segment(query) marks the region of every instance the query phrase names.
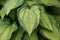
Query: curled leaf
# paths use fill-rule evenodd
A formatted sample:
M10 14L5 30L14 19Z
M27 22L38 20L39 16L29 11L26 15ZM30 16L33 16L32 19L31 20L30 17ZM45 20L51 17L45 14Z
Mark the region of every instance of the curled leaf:
M25 0L7 0L5 4L1 10L0 13L1 18L3 19L6 13L7 16L11 10L19 6L21 6L24 1Z

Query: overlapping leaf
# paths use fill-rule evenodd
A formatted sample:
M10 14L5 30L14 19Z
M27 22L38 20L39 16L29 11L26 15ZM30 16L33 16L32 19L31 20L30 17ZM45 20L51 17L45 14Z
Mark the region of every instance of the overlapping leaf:
M55 19L56 19L58 26L58 27L57 27L59 31L59 38L60 38L60 16L57 15L53 15ZM59 40L60 40L60 39Z
M50 40L59 40L59 33L57 27L54 26L53 29L53 31L49 31L42 28L40 29L40 33L46 38Z
M30 35L32 36L30 36L26 34L25 35L23 39L24 40L38 40L37 34L38 33L34 32Z
M60 40L59 37L60 39L60 0L0 0L0 40ZM47 10L48 13L46 13ZM38 31L35 30L36 28L37 30ZM18 26L18 30L17 28ZM40 35L39 33L40 31Z
M48 14L46 14L50 17L48 17L52 26L51 26L53 30L51 31L48 30L43 28L40 28L40 32L42 35L50 40L59 40L59 32L57 26L58 28L57 24L58 26L57 22L52 15ZM45 21L44 20L44 22L45 22ZM46 21L46 23L47 23L47 22Z
M41 4L45 4L47 6L52 6L59 7L60 9L60 1L58 0L39 0L43 3Z
M45 28L52 31L54 29L52 27L57 24L58 25L56 22L55 18L51 15L47 13L43 13L42 12L41 17L40 25Z
M54 22L56 21L51 17L48 16L51 16L47 13L46 13L44 8L41 4L40 6L40 10L41 14L40 23L41 26L49 30L53 30L53 28L52 28L54 24L53 22L53 25L51 19L55 21Z
M1 10L0 13L1 18L2 16L2 20L4 18L5 14L8 15L12 8L13 9L17 7L22 5L21 4L25 1L23 0L7 0L5 4Z
M52 27L52 25L48 15L46 13L42 13L41 16L40 25L45 28L49 30L53 30Z
M0 40L9 40L11 36L11 35L17 28L16 24L14 22L11 26L10 24L10 21L8 20L2 20L4 21L0 20Z
M17 28L19 29L13 33L11 39L12 40L22 40L23 35L24 31L22 27L19 27L21 28Z

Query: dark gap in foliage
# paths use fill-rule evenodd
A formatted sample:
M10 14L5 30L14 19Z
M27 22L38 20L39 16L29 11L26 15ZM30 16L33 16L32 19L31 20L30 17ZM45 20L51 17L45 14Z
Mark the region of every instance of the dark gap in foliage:
M17 30L13 32L10 40L15 37L16 33L17 35L18 30Z
M42 36L40 32L40 30L41 26L39 24L37 30L38 28L37 32L38 38L40 40L48 40L48 39Z
M15 36L17 30L13 32L10 40Z
M22 40L25 40L23 38L24 38L26 34L26 30L23 34L23 35Z
M15 20L18 26L18 29L20 25L18 20L17 13L17 9L16 7L15 16Z
M60 1L60 0L57 0L59 1Z
M49 31L52 32L52 30L49 30L45 28L40 25L39 24L40 28L39 29L43 28L44 29Z
M60 15L60 12L59 14L57 10L60 10L60 8L58 8L51 6L46 6L45 8L47 12L53 15Z
M0 10L1 10L3 6L1 4L0 6Z
M9 19L10 19L10 23L12 24L13 22L9 15L7 16L5 15L4 19L5 17Z
M48 40L48 39L43 37L39 32L37 32L38 38L40 40Z
M17 14L17 9L12 9L10 12L12 11L15 10L14 16L15 15L13 18L14 18L13 20L10 16L13 16L9 14L11 13L9 13L8 17L11 19L11 23L15 22L19 28L19 26Z

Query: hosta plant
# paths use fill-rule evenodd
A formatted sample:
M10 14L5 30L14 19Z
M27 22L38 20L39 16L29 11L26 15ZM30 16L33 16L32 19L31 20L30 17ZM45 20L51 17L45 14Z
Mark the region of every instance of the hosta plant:
M60 0L0 0L0 40L60 40Z

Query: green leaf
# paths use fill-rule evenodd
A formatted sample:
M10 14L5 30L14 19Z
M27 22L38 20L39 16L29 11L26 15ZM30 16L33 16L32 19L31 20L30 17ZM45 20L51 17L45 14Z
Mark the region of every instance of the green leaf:
M50 40L59 40L59 33L57 27L54 26L53 29L53 31L49 31L45 29L41 28L40 27L40 32L42 35L44 37Z
M52 15L59 24L60 22L60 16L58 15Z
M43 3L41 4L45 4L47 6L54 6L60 8L60 1L56 0L39 0Z
M11 35L17 28L17 26L14 22L11 26L10 24L10 20L6 18L4 20L0 19L0 40L9 40L11 36Z
M24 40L38 40L38 37L36 32L33 32L30 36L27 34L26 33L23 39Z
M11 10L19 6L21 6L24 1L25 0L7 0L5 4L1 10L0 13L1 18L3 19L6 13L7 16Z
M36 4L37 4L36 0L34 0L30 1L32 0L26 2L28 5L29 6Z
M36 9L35 11L35 7L33 5L30 9L28 8L21 8L23 9L19 10L19 14L17 14L18 16L19 23L21 24L23 28L27 31L30 36L32 32L36 27L37 29L37 27L39 23L40 15L40 13L39 8L38 10L36 6L37 11ZM33 8L34 7L34 10Z
M40 25L45 28L51 31L54 29L52 28L55 24L56 26L56 21L50 14L46 13L42 13L41 16Z
M40 25L45 28L49 30L53 30L52 27L52 25L48 16L46 13L42 13L41 16Z
M36 0L37 3L42 4L41 0Z
M19 26L21 27L17 29L12 35L11 40L22 40L23 34L25 32L21 26Z
M58 25L57 29L58 27L59 32L59 36L60 38L60 16L58 15L54 15L55 20L56 19ZM60 39L59 39L59 40L60 40Z
M11 37L11 35L17 28L16 24L11 24L13 25L4 25L0 26L0 40L9 40Z

